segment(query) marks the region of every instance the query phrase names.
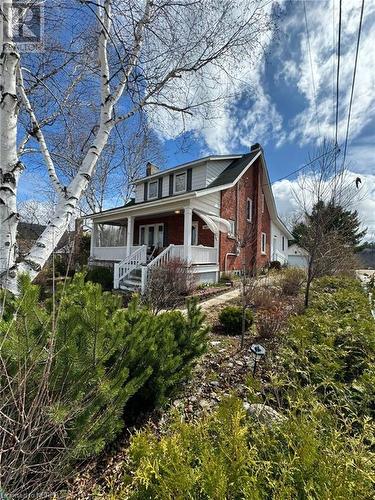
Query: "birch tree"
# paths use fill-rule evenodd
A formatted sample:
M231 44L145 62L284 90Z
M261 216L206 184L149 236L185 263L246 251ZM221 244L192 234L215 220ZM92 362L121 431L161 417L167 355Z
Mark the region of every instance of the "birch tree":
M1 81L0 112L1 127L0 190L0 285L17 294L17 274L26 272L32 279L39 273L65 231L92 179L99 160L117 126L134 127L134 120L146 119L150 126L160 131L176 121L197 120L212 117L231 92L230 77L235 77L240 67L247 66L250 70L252 62L262 56L262 43L273 30L269 4L253 0L180 0L114 0L51 2L46 22L46 50L44 54L21 54L12 33L14 0L10 0L1 7L1 45L0 68ZM30 162L27 150L31 142L37 148L39 161L45 168L51 184L56 192L56 207L44 232L24 259L19 261L16 254L17 213L17 193L20 176ZM79 124L75 120L74 109L78 107L86 109L85 124L91 127L87 139L81 146L84 153L70 179L58 169L55 152L50 147L49 137L64 130L73 140L80 141Z

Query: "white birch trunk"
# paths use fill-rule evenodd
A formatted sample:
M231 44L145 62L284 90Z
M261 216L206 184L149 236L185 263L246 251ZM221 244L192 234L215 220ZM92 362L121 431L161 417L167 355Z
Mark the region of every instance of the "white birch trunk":
M0 82L1 86L0 103L0 282L2 286L15 291L16 273L15 267L16 257L16 238L18 219L17 206L16 202L18 181L23 165L18 161L17 148L17 126L18 108L16 75L19 57L16 47L12 40L12 1L2 4L3 14L1 28L1 39Z

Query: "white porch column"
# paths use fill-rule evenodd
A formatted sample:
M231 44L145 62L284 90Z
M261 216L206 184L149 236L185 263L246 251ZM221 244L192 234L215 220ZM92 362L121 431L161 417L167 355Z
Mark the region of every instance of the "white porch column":
M126 256L130 255L131 251L131 247L133 244L134 238L133 240L134 230L134 217L132 216L128 216L127 219L127 235L126 252Z
M189 207L185 207L184 210L184 257L186 261L190 264L192 259L192 252L191 248L192 238L192 209Z
M97 224L95 223L93 223L91 234L90 247L90 258L93 259L94 257L94 250L96 237L97 231Z

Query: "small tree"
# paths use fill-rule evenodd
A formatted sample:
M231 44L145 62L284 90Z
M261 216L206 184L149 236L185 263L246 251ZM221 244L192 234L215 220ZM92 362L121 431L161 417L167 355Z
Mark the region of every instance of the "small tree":
M146 292L143 298L144 302L156 313L164 309L173 309L182 303L184 297L190 294L196 286L196 281L193 273L191 269L184 260L175 258L160 266L153 266L149 272L149 278Z
M356 246L365 233L359 230L359 222L357 213L342 207L350 207L358 195L352 182L347 179L345 171L341 168L337 169L339 162L339 151L325 141L317 152L316 159L310 160L310 170L298 178L298 189L294 193L301 210L301 221L294 227L294 235L299 245L308 252L308 263L305 296L305 307L308 307L311 284L316 277L326 274L334 274L347 267L351 259Z

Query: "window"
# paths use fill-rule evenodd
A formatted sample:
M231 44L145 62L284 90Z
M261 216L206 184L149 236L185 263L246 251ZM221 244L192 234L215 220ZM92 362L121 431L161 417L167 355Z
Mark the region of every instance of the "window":
M178 174L175 175L175 192L177 193L181 192L186 191L186 172Z
M151 199L157 198L158 194L158 181L153 181L148 183L148 198Z
M282 251L285 251L285 238L286 237L282 236Z
M230 225L230 230L228 234L229 237L231 238L235 238L236 232L236 224L234 220L228 220L228 221Z
M248 222L252 222L252 199L248 198L247 200L246 211L246 217Z
M261 233L261 252L262 254L266 254L266 233Z
M264 193L262 193L261 198L261 211L262 215L264 213L265 203Z

